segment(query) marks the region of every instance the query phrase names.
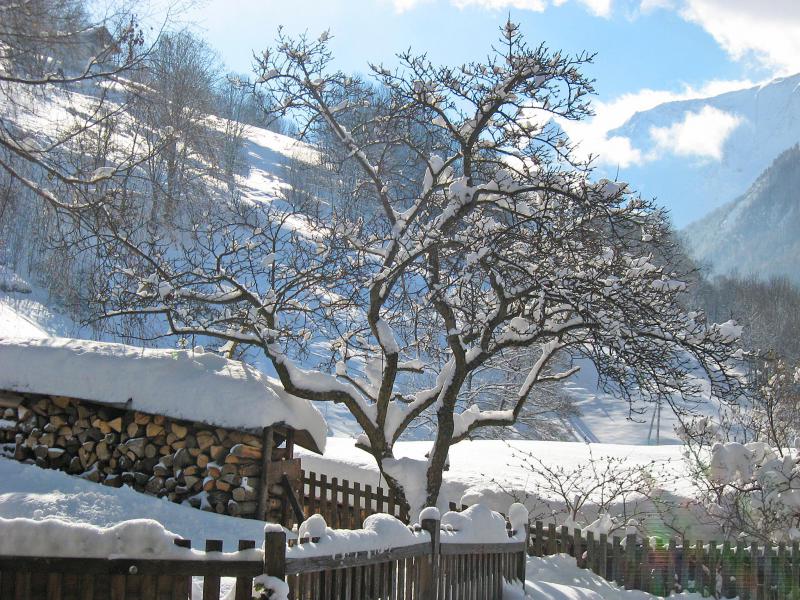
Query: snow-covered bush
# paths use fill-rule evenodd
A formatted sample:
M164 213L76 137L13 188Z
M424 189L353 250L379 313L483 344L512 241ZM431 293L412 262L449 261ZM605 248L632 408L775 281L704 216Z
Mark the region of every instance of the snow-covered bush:
M653 510L653 499L658 493L658 483L667 465L653 460L647 465L630 466L624 457L594 456L590 448L588 460L567 466L553 464L545 458L511 447L515 465L531 473L532 478L537 482L535 496L515 490L508 489L504 492L531 510L531 520L553 521L558 527L563 526L607 534L624 528L626 522ZM494 484L503 489L499 481Z
M800 447L780 448L761 441L743 443L717 440L709 445L688 440L686 454L697 491L698 505L703 509L706 516L723 534L730 537L743 534L749 537L778 542L800 540Z

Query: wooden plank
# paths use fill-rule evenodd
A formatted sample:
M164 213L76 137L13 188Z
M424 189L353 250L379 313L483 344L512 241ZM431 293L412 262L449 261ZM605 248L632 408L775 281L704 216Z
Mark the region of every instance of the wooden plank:
M15 574L14 596L15 600L31 600L31 573L17 571ZM7 570L11 571L11 569L0 569L1 570Z
M703 595L704 593L706 577L705 578L704 567L705 550L702 541L698 540L695 547L695 591Z
M211 575L237 577L242 576L256 576L260 574L261 564L259 560L187 559L128 559L120 558L110 559L14 556L0 556L0 571L61 572L61 573L78 572L87 575L125 575L132 572L131 567L139 575L159 575L166 571L173 575L189 575L200 576Z
M763 564L764 562L763 573L763 581L762 594L765 599L769 599L772 598L772 589L774 581L773 558L773 548L771 543L767 543L764 547Z
M624 570L622 560L623 552L622 554L621 539L619 536L614 536L612 542L611 576L611 580L615 582L619 585L622 584L624 576Z
M577 566L580 568L585 568L585 565L583 557L584 546L584 542L582 538L582 531L578 528L574 528L573 533L573 556L575 557Z
M157 598L157 577L154 575L145 575L140 577L140 596L143 600L146 598Z
M354 518L352 526L353 529L358 529L362 527L363 523L362 513L363 501L363 495L361 490L361 486L359 482L353 482L353 496Z
M260 468L260 487L258 492L257 507L257 515L259 519L266 520L268 511L270 463L272 462L272 455L274 436L274 430L270 425L263 429L261 434L262 450L262 454Z
M79 596L81 600L94 600L95 576L82 574L79 579Z
M675 538L670 538L668 547L667 566L664 582L664 586L663 595L671 595L676 589L678 581L677 564L677 542Z
M792 543L791 554L791 600L800 600L800 542L796 541Z
M682 541L681 552L680 579L681 592L688 592L690 554L691 550L691 542L685 538Z
M339 509L338 490L339 492L339 482L338 477L333 477L331 481L331 508L330 523L332 523L331 527L338 529L341 528Z
M252 597L253 577L239 577L236 579L235 590L235 600L251 600ZM238 550L246 550L255 548L255 540L239 540L238 546Z
M604 578L608 580L610 576L608 564L608 549L609 551L608 536L606 533L600 533L599 548L597 553L599 570L599 574Z
M562 553L569 554L570 552L570 545L569 528L565 526L560 527L561 541L561 547L560 549Z
M220 577L217 575L206 575L204 578L203 593L202 600L219 600L220 590ZM205 553L216 552L222 552L223 548L223 540L218 540L210 539L205 541Z
M594 541L594 535L593 531L587 531L586 534L586 559L584 563L584 567L589 569L593 571L595 554Z
M330 520L331 515L330 506L328 499L328 494L329 486L327 480L327 475L323 474L320 474L319 479L319 486L320 490L319 501L320 499L318 511L326 521Z
M543 530L543 523L537 520L535 523L535 534L533 548L533 555L540 558L543 554L543 539L544 535Z
M731 557L730 544L728 540L724 540L721 551L719 555L719 567L721 586L720 597L725 598L730 598L731 580L732 573L731 566Z
M558 553L556 532L556 528L554 523L548 523L547 544L547 555L553 555Z
M48 575L46 596L48 600L61 600L62 596L62 573L49 573Z
M110 585L110 600L126 600L126 575L112 575Z
M651 575L649 539L646 537L642 540L640 570L641 583L640 588L641 590L649 593L651 590Z
M786 589L787 591L787 569L786 548L785 543L781 542L778 547L776 577L776 581L778 598L785 600L787 596Z
M626 590L630 590L634 589L636 578L636 547L637 547L635 534L629 534L626 536L625 553L625 561L626 565L624 579L624 586Z
M758 600L759 596L759 549L756 542L752 542L750 546L750 600Z
M364 489L365 509L365 517L375 513L375 505L373 501L375 500L375 495L371 485L365 485Z
M306 515L310 516L318 511L317 481L315 472L309 472L306 482L309 487L309 490L306 503Z
M735 577L734 595L738 597L742 600L747 600L747 594L748 588L746 580L747 574L746 570L744 541L740 538L736 544L734 560L733 562L734 568L733 572Z

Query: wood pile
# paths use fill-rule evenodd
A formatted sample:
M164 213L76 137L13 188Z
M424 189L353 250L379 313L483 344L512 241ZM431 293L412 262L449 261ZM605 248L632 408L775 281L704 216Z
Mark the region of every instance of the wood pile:
M0 441L14 441L15 459L33 462L42 468L59 469L95 482L114 487L128 485L141 492L179 502L185 502L197 508L240 517L256 517L261 481L262 442L259 436L243 432L100 405L59 396L20 397L17 408L0 408L4 423L16 422L14 427L0 428ZM281 486L272 485L267 507L274 516L282 515L285 501ZM272 461L285 457L286 449L273 448Z

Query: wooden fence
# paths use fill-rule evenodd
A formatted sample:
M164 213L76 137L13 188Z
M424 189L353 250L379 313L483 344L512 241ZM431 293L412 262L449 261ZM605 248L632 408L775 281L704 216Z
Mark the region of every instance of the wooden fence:
M464 598L475 600L497 600L502 597L503 581L524 581L527 552L527 541L478 544L441 543L439 520L427 519L422 521L421 529L428 532L428 541L384 551L359 552L329 556L298 558L287 557L285 533L279 532L267 532L265 541L266 573L287 582L292 600L321 600L331 598L342 600L458 600Z
M220 577L236 577L235 600L251 600L253 578L265 572L262 559L232 560L221 555L222 540L207 540L205 546L206 552L187 559L153 559L5 556L0 556L0 600L7 600L164 600L186 600L191 597L192 577L201 577L203 581L203 600L218 600L220 596ZM253 540L241 540L238 546L239 551L255 548ZM190 540L175 540L176 545L189 548Z
M651 546L648 539L638 539L636 535L628 535L624 537L599 535L575 529L571 532L566 526L558 529L552 524L545 526L537 520L530 538L529 552L536 556L565 553L576 558L578 565L628 589L638 589L662 596L681 591L699 592L703 597L730 598L738 597L742 600L800 600L800 544L796 542L788 546L784 544L761 546L755 543L747 544L743 541L718 543L714 541L686 541L680 544L674 539Z
M162 559L0 556L0 600L187 600L191 597L192 577L203 578L203 600L220 600L221 577L236 578L234 600L250 600L253 596L253 579L265 573L288 581L292 600L453 600L464 598L475 600L495 600L501 597L503 581L524 580L527 541L489 544L467 544L441 543L439 520L424 520L421 528L429 532L422 543L378 552L359 552L309 558L287 558L287 544L284 532L266 532L263 558L245 553L242 558L222 555L223 545L221 540L206 540L205 553L197 552L187 558ZM237 550L248 550L256 547L253 540L241 540ZM176 540L176 545L189 548L190 540Z
M352 529L362 528L365 517L377 513L389 513L405 523L409 521L407 513L401 505L396 502L393 492L385 490L379 486L364 485L335 477L329 479L326 475L303 471L303 510L306 518L313 514L321 514L331 528Z

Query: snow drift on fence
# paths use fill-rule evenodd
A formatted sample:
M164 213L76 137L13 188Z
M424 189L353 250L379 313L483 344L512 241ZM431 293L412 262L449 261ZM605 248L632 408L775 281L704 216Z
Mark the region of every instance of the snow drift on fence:
M85 523L68 522L56 519L33 520L24 518L8 519L0 518L0 555L14 555L55 557L110 558L117 556L136 558L192 558L193 550L178 547L174 545L175 536L156 521L145 519L130 520L107 528L101 528Z
M378 552L430 541L430 535L424 531L414 531L391 515L380 513L368 516L364 521L362 530L335 530L328 527L321 515L315 515L305 522L298 532L298 538L308 537L319 540L317 542L309 541L287 549L287 558L293 559L346 554L365 551Z
M320 450L325 448L327 426L321 414L310 402L287 394L276 382L250 366L198 348L191 350L146 349L120 344L62 338L0 338L0 389L30 393L58 395L121 405L131 410L202 422L215 426L249 430L282 423L299 431L307 430Z

